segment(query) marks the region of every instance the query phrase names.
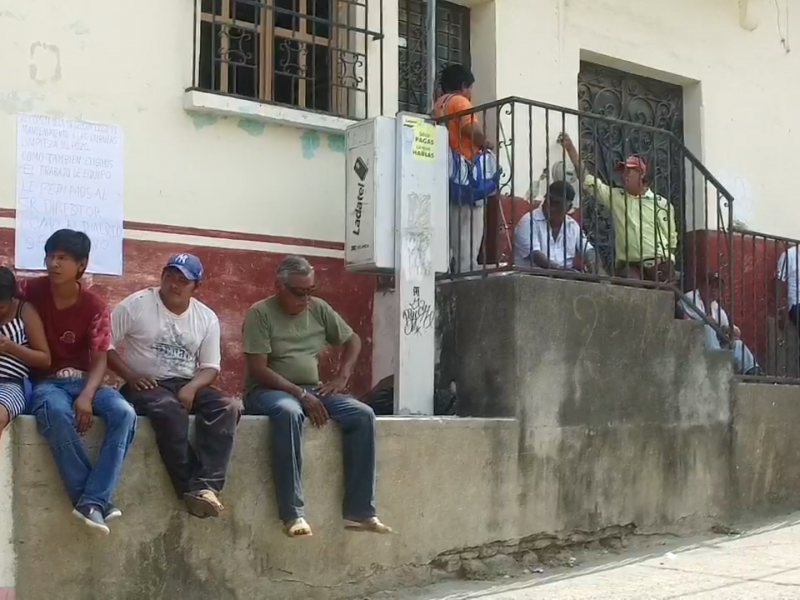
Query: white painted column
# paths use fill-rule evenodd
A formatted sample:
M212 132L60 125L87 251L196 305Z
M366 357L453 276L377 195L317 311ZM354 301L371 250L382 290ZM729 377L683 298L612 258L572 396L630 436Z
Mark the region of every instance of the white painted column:
M8 427L0 439L0 514L4 515L0 520L0 600L14 600L16 568L16 555L14 542L13 519L13 464L12 445L13 427Z
M447 222L439 211L447 211L447 131L442 127L437 127L420 115L400 113L397 120L395 253L395 281L398 306L398 349L395 373L394 414L399 415L433 415L434 400L435 320L435 273L438 262L434 246L447 236Z

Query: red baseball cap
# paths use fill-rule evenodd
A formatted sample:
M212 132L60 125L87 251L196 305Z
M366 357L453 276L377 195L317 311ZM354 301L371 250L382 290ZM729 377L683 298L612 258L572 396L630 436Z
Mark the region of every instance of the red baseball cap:
M643 158L637 155L631 155L624 161L616 161L614 169L616 171L622 171L626 169L636 169L643 173L647 173L647 165Z

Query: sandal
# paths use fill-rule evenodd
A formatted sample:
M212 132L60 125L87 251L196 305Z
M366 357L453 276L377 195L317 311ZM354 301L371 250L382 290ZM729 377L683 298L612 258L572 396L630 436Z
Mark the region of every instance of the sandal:
M184 501L190 514L198 518L218 517L220 512L224 510L224 506L219 500L214 492L210 490L202 490L195 492L189 492L184 495Z
M313 533L308 523L302 517L285 521L284 520L283 531L286 536L291 538L312 537Z
M394 533L391 527L384 524L376 517L372 517L364 520L346 520L345 525L345 529L349 531L360 532L366 532L380 534L390 534Z

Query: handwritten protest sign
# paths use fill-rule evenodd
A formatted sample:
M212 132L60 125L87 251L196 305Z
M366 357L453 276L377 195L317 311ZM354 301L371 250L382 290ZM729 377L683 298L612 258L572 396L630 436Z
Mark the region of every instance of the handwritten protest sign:
M85 232L93 242L88 272L122 275L123 205L123 132L119 126L44 116L22 114L18 118L17 145L17 191L15 264L18 269L42 269L44 265L44 245L48 237L58 229L67 228Z

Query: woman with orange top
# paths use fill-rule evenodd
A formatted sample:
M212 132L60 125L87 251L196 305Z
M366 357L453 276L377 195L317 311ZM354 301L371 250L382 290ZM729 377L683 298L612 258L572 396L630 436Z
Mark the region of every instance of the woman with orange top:
M482 200L474 204L450 204L450 243L451 253L455 262L454 272L461 273L477 270L477 256L482 242L484 227L484 204ZM440 86L443 92L434 105L434 118L440 118L472 109L472 88L476 79L469 69L459 64L453 64L446 67L440 75ZM450 147L470 162L480 150L490 147L477 114L471 113L446 122Z

